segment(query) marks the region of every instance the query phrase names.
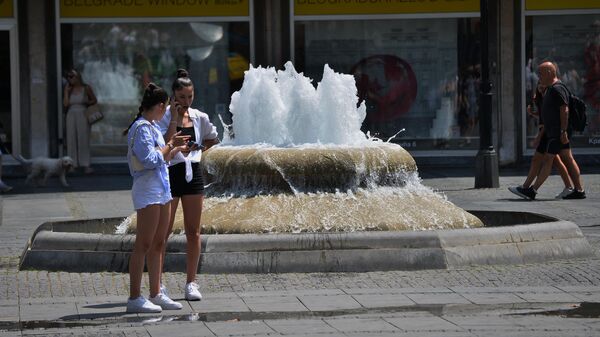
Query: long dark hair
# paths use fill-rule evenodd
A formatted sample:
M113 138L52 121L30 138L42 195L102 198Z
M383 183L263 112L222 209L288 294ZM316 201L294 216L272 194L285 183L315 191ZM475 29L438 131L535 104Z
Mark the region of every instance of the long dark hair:
M182 69L178 69L176 73L176 77L172 84L172 92L174 96L175 92L175 91L179 90L185 87L189 87L193 86L193 84L191 80L187 71L188 70Z
M126 129L123 131L123 135L126 135L131 127L135 122L139 118L140 118L143 112L149 110L156 105L162 103L166 103L168 100L168 95L164 89L155 84L151 82L147 86L144 92L141 104L139 108L136 116Z

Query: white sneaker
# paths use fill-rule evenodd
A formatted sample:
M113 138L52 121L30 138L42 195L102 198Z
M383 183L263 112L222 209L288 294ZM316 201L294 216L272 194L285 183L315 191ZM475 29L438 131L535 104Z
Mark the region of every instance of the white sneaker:
M567 195L573 192L573 188L567 187L565 187L562 192L556 195L555 198L556 199L561 199Z
M159 293L163 294L168 297L169 297L169 293L167 289L164 285L161 284L159 291Z
M161 293L159 293L153 298L149 298L149 301L165 310L177 310L182 309L183 305L170 299L169 297Z
M194 282L191 282L186 284L185 289L185 299L189 301L198 301L202 299L202 296L199 290L199 286Z
M134 299L128 299L127 303L126 312L131 313L158 313L162 312L162 308L159 306L154 304L142 296L140 296Z

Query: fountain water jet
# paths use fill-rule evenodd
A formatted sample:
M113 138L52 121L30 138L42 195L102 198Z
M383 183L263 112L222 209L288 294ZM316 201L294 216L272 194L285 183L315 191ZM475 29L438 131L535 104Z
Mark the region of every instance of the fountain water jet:
M311 80L296 72L289 61L282 72L271 68L251 68L246 74L241 90L233 94L230 107L233 124L225 127L232 133L224 135L224 143L204 153L203 166L211 183L207 189L202 219L203 233L321 232L328 231L396 230L415 230L482 227L479 219L452 204L443 196L420 184L415 162L408 152L398 145L368 138L359 130L366 113L365 104L358 105L354 78L350 75L336 73L325 64L323 79L314 89ZM174 229L183 229L182 211L178 209Z

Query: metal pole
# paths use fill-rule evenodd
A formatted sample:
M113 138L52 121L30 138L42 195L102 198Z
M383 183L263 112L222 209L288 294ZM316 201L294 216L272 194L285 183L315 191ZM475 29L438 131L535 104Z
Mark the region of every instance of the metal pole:
M492 84L489 78L489 15L488 0L480 0L480 6L481 16L480 20L481 48L481 88L479 109L478 113L479 117L480 147L476 157L476 165L475 188L495 188L499 187L498 161L497 153L494 149L492 137Z

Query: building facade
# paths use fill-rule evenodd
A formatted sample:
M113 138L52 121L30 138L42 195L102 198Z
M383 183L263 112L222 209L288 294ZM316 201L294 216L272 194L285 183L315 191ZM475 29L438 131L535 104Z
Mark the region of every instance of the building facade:
M0 41L5 48L1 49L0 136L13 152L27 156L57 156L65 153L65 112L62 106L62 97L67 71L75 68L94 90L105 118L91 127L91 163L125 163L126 141L121 132L137 111L143 86L152 81L169 89L176 69L186 67L195 83L195 107L205 111L222 133L222 124L232 121L228 108L231 94L241 88L244 72L251 65L280 67L290 59L298 71L318 82L326 63L336 71L355 75L359 99L365 102L368 111L362 130L385 140L404 129L393 141L403 145L420 163L471 165L479 148L479 98L481 51L479 0L397 1L253 0L0 0ZM519 163L532 154L537 120L525 113L537 81L536 68L544 59L558 62L561 79L588 104L589 127L573 137L574 153L579 156L597 157L600 152L600 3L596 0L490 0L489 65L494 88L492 115L494 144L501 164Z

